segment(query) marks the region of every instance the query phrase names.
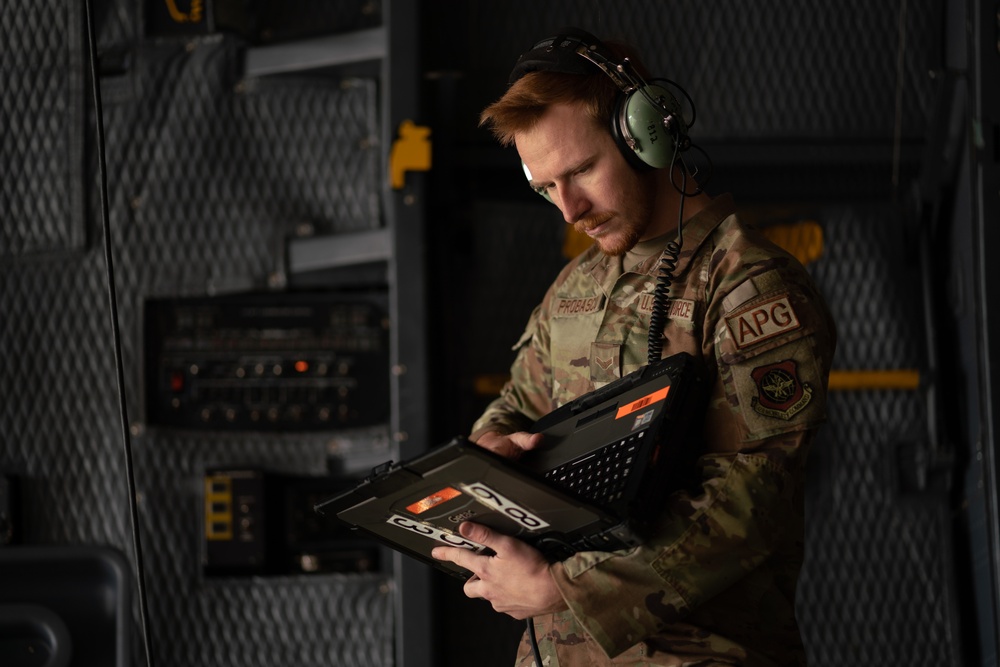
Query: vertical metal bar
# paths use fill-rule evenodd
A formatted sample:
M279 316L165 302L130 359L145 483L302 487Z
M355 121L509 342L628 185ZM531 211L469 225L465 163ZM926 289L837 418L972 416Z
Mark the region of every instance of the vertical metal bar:
M383 196L386 224L392 237L389 275L393 382L391 427L401 459L408 458L428 448L429 419L425 277L424 184L420 175L407 174L405 186L392 190L388 176L388 159L397 128L403 120L420 121L419 3L415 0L386 1L383 5L388 47L383 63L381 81L382 104ZM395 664L399 667L429 667L433 664L431 572L427 566L394 551L394 578L397 588L394 614L395 630Z
M969 81L972 87L971 131L972 139L972 224L978 250L975 291L979 317L977 324L980 353L980 436L983 476L982 481L986 536L989 546L992 581L988 582L992 596L988 608L981 606L980 614L987 612L992 615L993 636L981 638L983 665L990 656L994 661L1000 650L996 626L997 610L1000 603L1000 501L997 488L1000 481L1000 447L997 437L997 416L1000 412L1000 334L1000 265L994 257L1000 250L1000 101L1000 4L994 0L971 0L969 4L971 29ZM988 583L979 581L978 587Z

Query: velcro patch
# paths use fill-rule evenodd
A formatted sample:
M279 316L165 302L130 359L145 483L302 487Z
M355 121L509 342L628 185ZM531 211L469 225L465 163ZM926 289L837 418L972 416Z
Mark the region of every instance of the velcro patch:
M693 300L681 299L672 299L669 314L670 319L684 321L689 323L694 321L695 303Z
M755 411L765 416L779 419L788 420L801 411L809 404L813 396L813 388L807 383L801 382L798 376L797 362L791 359L756 368L751 371L751 376L756 384L758 395L752 398L752 406Z
M599 311L601 307L602 298L599 294L594 296L567 298L557 298L553 305L553 317L572 317L590 314Z
M690 323L694 321L695 301L686 299L668 299L669 311L668 315L670 319L682 321ZM647 314L651 314L654 310L654 296L650 294L645 294L640 298L638 309L640 313Z
M799 328L801 325L791 305L787 296L779 296L761 304L757 304L727 316L726 322L737 349L744 349L774 337Z

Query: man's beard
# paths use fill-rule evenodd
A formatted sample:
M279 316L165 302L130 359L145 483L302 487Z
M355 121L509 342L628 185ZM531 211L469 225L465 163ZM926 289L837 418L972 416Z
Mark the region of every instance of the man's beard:
M618 184L619 193L617 206L608 211L587 216L574 224L577 230L585 233L587 229L592 229L605 222L613 220L614 229L593 239L603 254L610 256L622 256L630 250L641 240L652 223L655 195L655 174L651 171L642 173L633 173L633 177Z
M578 232L583 233L615 217L619 219L620 223L616 228L594 238L594 242L602 253L609 256L622 256L636 245L650 223L650 218L648 213L638 218L626 218L623 214L614 215L606 213L586 217L576 222L574 226Z
M603 254L616 257L624 255L636 245L640 237L640 231L633 226L627 228L619 233L610 234L606 236L596 238L595 242Z

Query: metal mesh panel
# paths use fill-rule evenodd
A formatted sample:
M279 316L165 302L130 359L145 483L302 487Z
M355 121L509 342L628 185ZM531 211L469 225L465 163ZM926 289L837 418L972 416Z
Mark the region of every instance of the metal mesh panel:
M959 640L954 634L951 540L947 497L932 491L908 488L904 480L907 450L921 447L927 429L927 408L922 393L915 391L832 392L829 405L829 419L811 453L806 525L807 555L802 574L797 611L813 665L870 664L958 664ZM881 370L920 369L923 365L923 322L912 249L908 247L905 220L889 205L859 205L828 208L820 218L824 233L824 255L810 268L831 309L839 331L834 370Z
M440 44L468 47L468 105L459 117L471 119L467 129L472 132L479 110L503 92L506 78L517 56L550 32L567 25L578 26L606 39L622 39L636 44L653 75L673 79L688 89L700 113L691 134L697 140L718 139L892 140L897 127L895 115L897 92L900 100L899 132L902 138L922 138L928 118L932 81L928 73L935 66L938 2L871 3L860 0L832 3L773 0L749 3L738 0L661 2L642 0L622 2L534 2L530 0L494 1L449 5L460 17L468 13L468 25L457 19L458 29L440 35ZM446 48L440 56L442 68L467 67L454 50Z
M913 231L895 206L884 205L830 207L823 214L824 250L823 258L812 267L816 279L828 301L838 329L839 338L835 366L841 369L876 369L881 370L920 369L924 356L924 330L919 276L912 236Z
M127 73L106 84L111 199L129 405L134 426L154 646L164 665L390 664L392 583L382 576L207 580L200 572L200 475L212 465L244 464L307 474L325 469L325 439L144 432L141 412L142 301L148 296L191 295L281 284L283 238L303 222L322 234L379 226L375 83L304 77L242 81L239 43L228 37L186 42L160 42L139 47ZM8 380L0 385L0 469L24 478L27 539L32 542L113 544L128 554L130 537L103 266L98 248L83 249L87 220L80 192L82 78L79 6L75 3L19 1L0 6L4 114L9 130L0 140L3 169L0 252L0 363ZM889 141L896 129L891 112L899 91L903 139L919 138L926 124L927 62L934 29L934 3L739 3L660 3L532 3L455 3L469 40L470 95L460 95L469 121L499 90L513 60L545 27L576 23L605 35L635 36L653 68L685 83L703 112L696 129L701 137ZM815 450L807 554L800 613L814 663L947 663L956 651L948 619L947 525L935 496L908 497L894 481L899 443L920 435L925 407L917 394L834 394L829 425ZM823 211L827 254L812 268L840 326L839 368L919 368L922 345L913 267L906 263L902 224L887 208L844 206ZM505 353L558 265L562 226L541 203L477 208L477 231L469 246L476 272L464 288L477 295L466 354ZM137 21L131 5L105 13L98 34L119 45L136 39ZM513 274L529 285L515 295L498 278ZM901 16L907 41L900 71L896 60ZM513 268L506 246L531 248ZM90 233L98 239L96 207L90 207Z
M184 611L189 615L184 634L167 638L159 644L158 652L163 656L156 664L173 665L392 665L391 644L384 635L392 630L389 609L391 590L385 582L368 578L318 577L309 581L298 579L271 579L266 586L246 581L215 582L201 590L202 598ZM324 625L323 641L317 641L316 625ZM220 641L220 634L229 637L226 642ZM344 623L341 619L353 619L353 623Z
M128 61L130 70L111 76L105 102L112 229L128 401L136 462L152 639L158 665L369 665L392 663L394 589L388 575L210 579L201 575L201 476L210 465L248 465L303 474L325 473L328 434L287 439L250 433L243 438L144 431L141 411L142 303L149 296L190 295L281 285L286 237L304 224L320 234L379 227L375 82L304 77L246 81L240 78L241 49L233 39L216 37L187 43L165 42L139 48ZM75 253L51 251L72 246L69 234L27 237L19 219L3 213L4 250L34 253L0 263L0 362L9 381L0 385L0 470L23 479L25 541L111 544L130 554L131 535L104 265L100 243ZM80 55L78 10L37 4L19 7L16 23L4 5L0 41L6 45L14 31L37 36L37 61ZM46 120L47 91L65 82L39 79L5 80L3 108ZM94 239L101 238L96 169L92 158L89 183L77 173L76 187L91 187L89 218L86 207L39 212L46 224L66 225L77 214ZM19 185L23 201L43 201L71 190L61 175L45 174ZM103 15L115 25L97 33L119 43L128 41L135 17L110 11ZM18 149L3 144L3 159L19 157ZM78 89L72 101L83 106L85 98ZM82 122L71 134L80 141Z
M141 62L141 80L163 82L134 104L115 105L106 112L113 223L117 238L123 301L129 301L120 314L123 329L136 345L126 348L127 367L137 373L141 366L141 300L148 296L183 295L266 288L283 283L284 243L302 224L321 234L379 227L376 168L374 82L355 80L341 84L333 79L280 79L243 82L230 77L240 55L233 42L204 43L192 51L180 46L151 51ZM133 408L141 406L138 375L129 397Z
M142 300L148 296L200 294L281 285L285 240L303 223L320 234L378 227L375 83L314 77L243 80L238 76L239 44L226 38L186 44L164 44L144 50L137 64L143 86L135 102L113 106L108 113L112 206L126 359L129 405L135 411L138 484L143 497L143 528L154 650L165 665L384 664L392 659L391 584L386 578L321 577L305 579L212 580L200 576L200 477L212 466L238 465L306 474L325 473L326 439L319 435L286 439L255 434L229 437L141 430Z
M219 222L260 219L288 224L310 223L320 232L372 229L378 226L376 114L372 81L319 78L240 79L240 46L233 40L214 40L147 48L138 63L143 96L135 104L109 108L107 117L110 173L120 205L130 212L125 221L141 225L180 223L205 226L205 241Z
M4 127L0 137L0 207L5 222L0 227L0 256L80 247L84 241L82 169L83 153L83 63L81 47L81 13L79 4L54 1L13 0L0 5L0 86L3 91L2 120Z
M818 482L812 486L806 526L807 554L800 583L797 612L812 665L875 664L958 665L961 646L955 632L953 574L949 552L952 544L946 498L935 494L907 495L897 483L898 449L923 423L926 408L918 394L897 392L868 392L832 395L830 403L830 419L809 463Z
M139 3L132 0L93 0L91 3L95 32L99 46L99 58L105 58L109 54L117 50L134 46L142 33L142 28L139 22L143 3Z
M199 536L203 530L201 481L207 468L238 465L292 473L319 474L326 464L323 436L282 436L148 432L135 439L142 503L142 533L153 643L158 665L184 667L195 665L379 665L392 663L394 583L384 575L321 575L305 577L235 578L207 578L201 573Z
M115 437L118 422L113 392L80 391L83 386L111 386L114 382L114 363L110 347L85 351L74 344L78 340L108 340L109 325L99 256L75 257L60 255L23 262L0 263L0 297L4 314L0 318L0 365L7 380L0 384L0 422L2 428L3 471L25 477L26 496L25 540L43 543L69 543L86 542L127 545L131 535L127 525L125 480L122 475L120 438Z

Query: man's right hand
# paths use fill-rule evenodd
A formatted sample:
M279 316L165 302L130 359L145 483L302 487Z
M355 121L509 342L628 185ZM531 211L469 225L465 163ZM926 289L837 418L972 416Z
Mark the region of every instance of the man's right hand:
M496 432L488 432L479 437L476 444L506 458L516 460L526 451L536 448L541 444L543 436L539 433L531 433L522 431L506 435L502 435Z

